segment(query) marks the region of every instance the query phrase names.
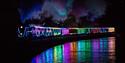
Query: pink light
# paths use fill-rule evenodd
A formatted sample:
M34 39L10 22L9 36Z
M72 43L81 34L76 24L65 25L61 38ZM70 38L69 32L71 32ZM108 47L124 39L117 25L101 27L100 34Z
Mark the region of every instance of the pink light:
M66 35L69 34L69 29L63 28L62 29L62 35Z
M108 41L109 47L109 52L115 52L115 37L109 37L109 43Z

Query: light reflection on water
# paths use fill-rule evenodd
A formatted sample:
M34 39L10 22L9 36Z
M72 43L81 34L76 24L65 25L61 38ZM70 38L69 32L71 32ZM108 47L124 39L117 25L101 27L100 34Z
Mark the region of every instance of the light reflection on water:
M47 50L48 51L43 52L39 55L38 55L32 59L31 63L115 63L115 37L108 37L106 38L93 39L89 40L82 40L74 42L67 43L60 45L54 47Z

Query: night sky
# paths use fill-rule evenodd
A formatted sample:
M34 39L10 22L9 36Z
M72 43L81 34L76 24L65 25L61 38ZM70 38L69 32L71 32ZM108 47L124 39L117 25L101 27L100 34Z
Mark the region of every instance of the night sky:
M54 16L53 20L60 20L64 21L66 19L68 14L71 13L74 15L75 15L76 18L78 18L82 16L89 16L90 13L93 15L91 16L90 21L95 21L95 19L96 19L106 14L105 13L107 7L107 3L105 1L101 0L33 0L35 1L31 0L20 0L20 5L18 9L19 12L21 17L19 18L21 18L21 22L23 22L24 23L26 19L32 19L30 18L40 19L39 13L40 14L41 13L45 13L43 12L48 11L48 15L50 15Z

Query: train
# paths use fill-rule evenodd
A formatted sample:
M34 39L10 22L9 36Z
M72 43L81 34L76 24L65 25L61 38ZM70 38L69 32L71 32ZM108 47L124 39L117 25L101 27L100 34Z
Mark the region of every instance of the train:
M37 37L46 37L51 36L66 35L81 34L85 34L96 33L102 33L111 32L115 32L115 28L113 27L93 27L89 28L91 27L79 28L66 28L52 27L44 27L36 25L31 25L29 26L24 28L23 30L23 32L21 32L20 28L23 28L21 25L21 27L17 29L17 33L18 37L30 37L28 36Z

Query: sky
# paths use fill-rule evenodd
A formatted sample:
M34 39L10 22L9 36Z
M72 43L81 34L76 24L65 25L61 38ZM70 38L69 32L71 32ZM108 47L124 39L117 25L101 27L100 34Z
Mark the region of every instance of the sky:
M106 2L102 0L20 0L20 7L18 9L21 17L19 18L21 18L21 22L23 22L24 24L25 20L34 18L36 19L40 19L40 18L39 14L41 13L45 13L43 12L48 11L48 14L46 15L51 15L53 16L53 20L57 20L64 21L67 17L68 14L71 13L74 15L75 15L76 18L78 18L82 16L89 16L90 12L92 15L90 19L90 21L94 21L98 18L104 15L105 15L106 7Z

